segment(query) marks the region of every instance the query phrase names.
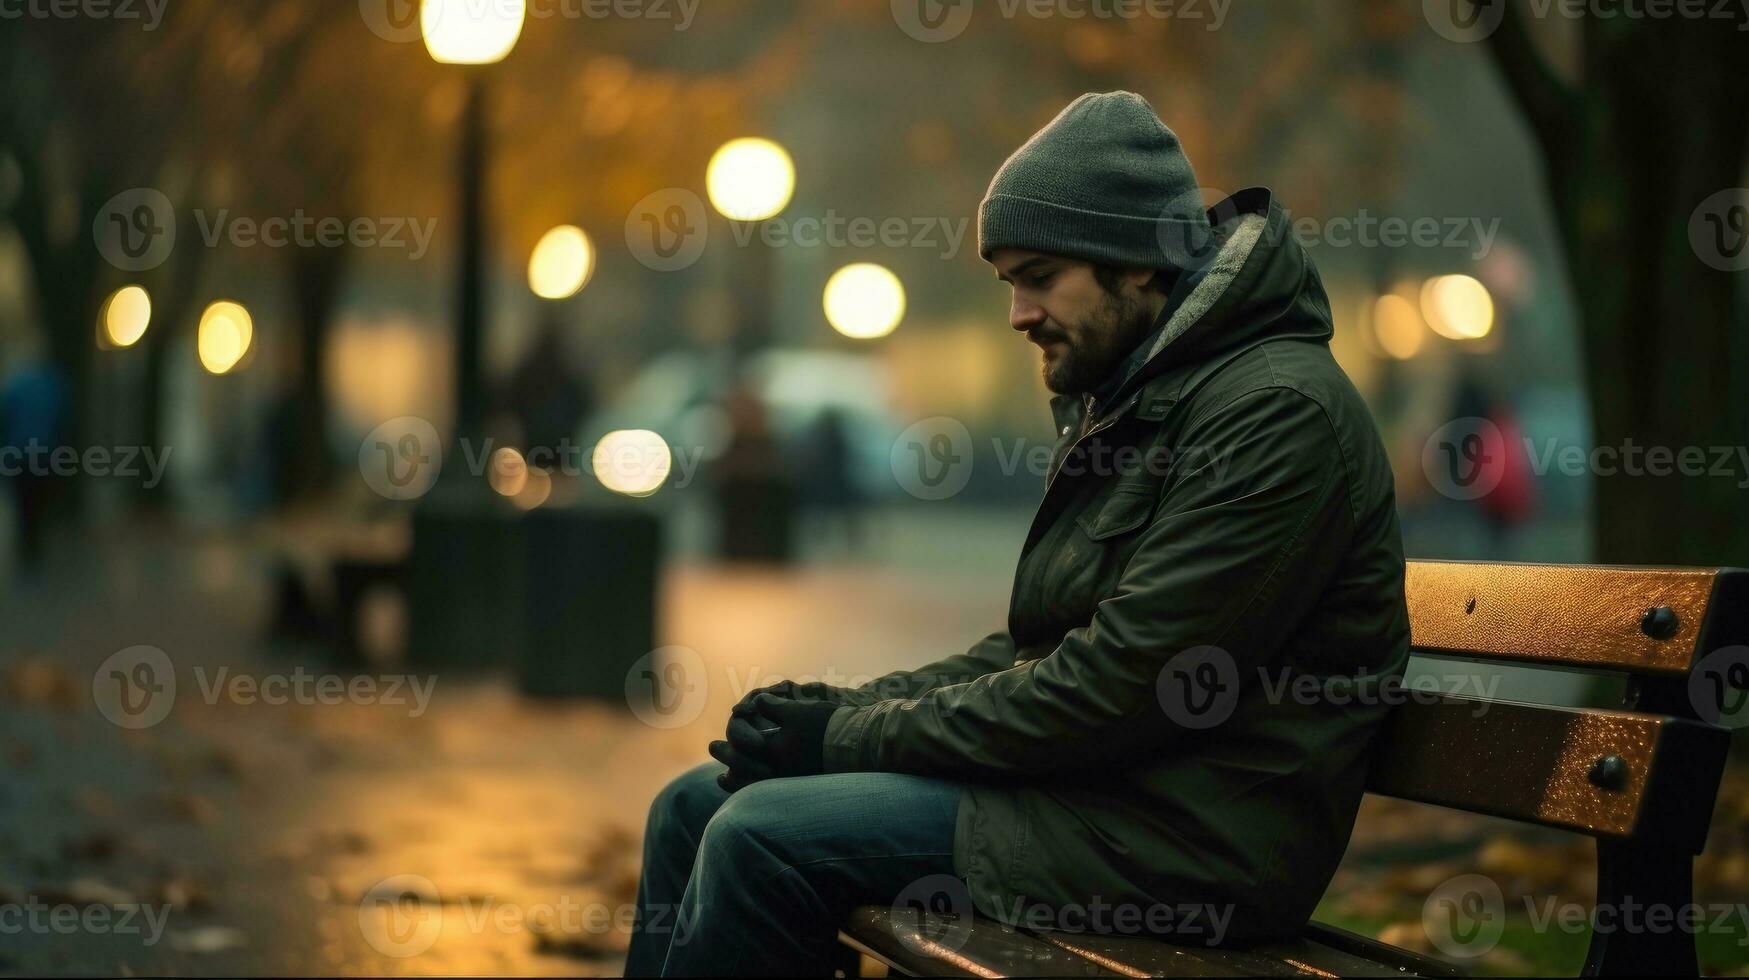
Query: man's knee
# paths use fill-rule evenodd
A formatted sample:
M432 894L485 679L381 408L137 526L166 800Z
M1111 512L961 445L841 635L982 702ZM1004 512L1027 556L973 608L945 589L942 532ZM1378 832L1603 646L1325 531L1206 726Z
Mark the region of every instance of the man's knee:
M697 839L728 796L716 783L716 778L725 768L719 764L707 762L673 779L658 794L650 806L645 835L652 840L677 831L684 831L689 838Z
M705 829L701 852L704 859L726 861L739 865L764 856L785 864L784 844L795 836L796 822L808 805L807 795L798 793L796 784L806 780L782 779L761 781L741 789L729 797L710 819Z

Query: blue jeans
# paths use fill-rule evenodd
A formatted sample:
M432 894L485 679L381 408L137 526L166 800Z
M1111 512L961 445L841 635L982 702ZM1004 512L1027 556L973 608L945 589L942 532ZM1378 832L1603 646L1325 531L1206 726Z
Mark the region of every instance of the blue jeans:
M635 925L626 964L626 976L831 976L838 927L849 910L860 904L888 904L920 878L953 873L953 838L961 787L942 780L888 773L849 773L766 780L727 795L714 782L725 767L713 762L680 775L659 794L649 811Z

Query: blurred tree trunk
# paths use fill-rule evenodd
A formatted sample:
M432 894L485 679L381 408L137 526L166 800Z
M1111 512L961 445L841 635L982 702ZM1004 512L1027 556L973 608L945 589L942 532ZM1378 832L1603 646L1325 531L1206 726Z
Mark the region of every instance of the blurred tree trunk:
M348 247L315 247L292 248L289 255L293 302L298 328L298 363L292 393L292 417L282 433L284 444L276 448L282 480L281 489L285 502L310 497L324 491L333 473L333 462L327 442L328 391L325 355L350 256Z
M82 452L91 424L88 390L96 341L100 260L90 238L90 222L107 197L99 189L103 182L88 178L77 182L73 189L57 188L45 170L44 157L38 153L13 152L22 184L12 219L25 249L47 358L62 372L68 391L66 430L67 444ZM75 477L68 493L74 514L78 514L83 482ZM57 207L71 207L72 216L56 214ZM68 193L75 195L66 205L60 203Z
M1672 454L1700 446L1710 471L1724 446L1730 451L1729 474L1649 476L1594 474L1593 526L1597 560L1610 563L1749 564L1749 522L1742 519L1745 473L1736 447L1749 445L1744 356L1738 274L1717 270L1702 260L1689 238L1690 219L1705 200L1742 183L1749 140L1749 52L1739 27L1749 15L1738 9L1734 19L1671 19L1585 18L1581 78L1570 86L1550 71L1514 4L1488 42L1506 82L1529 120L1543 154L1550 197L1578 309L1596 447L1640 447L1642 469L1645 447L1667 447ZM1507 0L1473 0L1483 7Z

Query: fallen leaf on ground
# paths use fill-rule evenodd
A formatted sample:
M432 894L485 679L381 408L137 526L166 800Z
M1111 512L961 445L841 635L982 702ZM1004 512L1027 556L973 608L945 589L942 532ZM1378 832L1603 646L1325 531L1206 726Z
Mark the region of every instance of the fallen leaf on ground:
M178 951L187 953L205 955L241 948L247 945L246 936L240 930L228 927L212 926L183 931L172 931L169 936L171 946Z

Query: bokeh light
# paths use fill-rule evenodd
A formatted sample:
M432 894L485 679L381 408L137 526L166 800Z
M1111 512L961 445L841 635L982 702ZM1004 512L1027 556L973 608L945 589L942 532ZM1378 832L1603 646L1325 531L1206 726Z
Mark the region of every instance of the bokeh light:
M714 207L725 216L735 220L756 221L768 219L780 213L789 202L793 194L796 176L793 161L785 149L772 141L759 138L741 138L729 142L717 150L707 167L706 182L708 195Z
M423 0L421 7L421 30L428 52L436 62L452 64L489 64L502 60L514 47L521 33L526 12L526 0Z
M667 481L672 465L672 454L667 444L658 433L647 430L619 430L606 434L594 448L592 460L593 472L607 490L629 496L642 497L653 495Z
M241 304L229 300L211 303L202 314L197 333L197 349L202 366L211 374L221 375L231 372L243 359L251 346L253 331L252 317Z
M582 229L572 225L563 225L550 230L539 240L532 253L528 271L530 288L537 296L552 300L564 299L576 294L587 284L593 273L595 264L595 252L592 242Z
M526 478L523 485L511 499L516 506L526 511L531 511L545 504L551 495L553 488L553 478L544 470L537 468L531 468L526 471Z
M1372 317L1375 337L1380 348L1389 356L1398 360L1407 360L1417 355L1425 343L1426 331L1421 315L1415 304L1401 295L1393 293L1380 296L1374 304Z
M1492 330L1495 319L1495 304L1487 287L1476 278L1466 275L1446 275L1430 279L1423 288L1421 295L1421 311L1428 325L1441 336L1456 340L1476 340L1487 336Z
M889 335L902 320L906 307L905 291L898 277L887 268L874 263L860 263L843 267L829 279L824 292L824 309L829 323L837 332L854 339L872 339Z
M107 342L117 348L126 348L135 344L142 338L149 326L152 310L152 306L149 295L145 289L136 285L129 285L118 290L107 299L102 307L101 322Z
M488 482L495 491L504 497L514 497L523 491L527 484L530 471L522 454L512 447L501 447L493 452L488 470Z

